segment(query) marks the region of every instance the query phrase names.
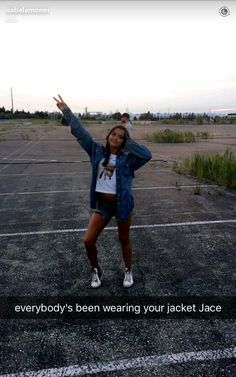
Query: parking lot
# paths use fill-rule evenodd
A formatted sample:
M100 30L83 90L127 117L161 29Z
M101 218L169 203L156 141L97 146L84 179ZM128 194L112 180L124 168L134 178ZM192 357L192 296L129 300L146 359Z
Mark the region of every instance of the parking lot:
M137 298L163 296L235 296L236 204L236 192L208 183L200 183L200 193L196 195L199 184L195 178L176 174L171 170L172 162L191 156L195 151L222 152L229 146L236 154L236 125L185 126L190 130L208 130L211 138L196 143L174 144L160 144L144 141L144 135L167 127L149 125L138 125L134 132L134 139L148 146L153 156L152 160L134 174L133 189L135 208L131 230L133 257L134 286L128 290L122 286L124 267L114 218L107 226L97 242L101 264L104 270L104 276L101 287L97 290L90 289L90 269L83 243L83 238L89 219L89 186L91 170L88 157L66 127L52 127L48 124L25 121L0 123L5 128L0 137L0 194L1 210L0 233L0 263L1 269L0 288L1 296L8 296L105 297L133 297ZM236 364L235 318L225 319L162 318L144 319L82 319L64 320L59 317L54 319L0 319L0 376L77 376L84 375L115 376L234 376ZM100 142L104 142L109 124L86 126L92 135Z

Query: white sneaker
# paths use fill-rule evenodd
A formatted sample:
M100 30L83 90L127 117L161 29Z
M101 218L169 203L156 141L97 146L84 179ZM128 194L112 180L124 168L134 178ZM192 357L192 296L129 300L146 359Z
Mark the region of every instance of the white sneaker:
M101 279L103 272L97 268L92 268L92 274L91 287L94 288L98 288L101 284Z
M131 287L134 283L132 271L131 269L126 268L125 271L125 275L123 283L123 286L127 288Z

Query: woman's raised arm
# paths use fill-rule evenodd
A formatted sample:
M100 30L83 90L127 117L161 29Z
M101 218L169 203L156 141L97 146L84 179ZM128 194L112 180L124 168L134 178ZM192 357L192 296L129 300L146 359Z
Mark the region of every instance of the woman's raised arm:
M84 150L90 155L91 157L93 148L97 146L98 144L99 143L95 142L89 132L84 128L80 122L79 118L75 116L75 115L64 101L60 95L58 95L59 99L55 97L53 97L56 102L57 102L57 106L62 112L67 123L71 128L71 132L76 138L79 143Z

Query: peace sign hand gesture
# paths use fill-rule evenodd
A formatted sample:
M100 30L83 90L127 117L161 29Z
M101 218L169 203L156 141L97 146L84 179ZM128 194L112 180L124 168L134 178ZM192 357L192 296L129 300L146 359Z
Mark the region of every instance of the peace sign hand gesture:
M60 100L60 101L55 97L52 98L58 103L56 104L58 108L62 111L63 110L67 107L68 107L67 105L59 94L58 95L58 96Z

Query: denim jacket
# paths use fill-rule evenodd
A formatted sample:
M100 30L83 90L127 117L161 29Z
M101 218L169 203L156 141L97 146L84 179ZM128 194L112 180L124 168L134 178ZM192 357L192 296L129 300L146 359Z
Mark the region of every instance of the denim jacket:
M134 171L138 169L150 160L152 157L151 153L147 147L138 143L131 139L127 139L123 148L117 153L116 168L117 205L117 221L128 221L128 216L132 211L134 207L134 202L132 194L132 181ZM81 124L79 119L72 112L68 106L62 111L63 113L62 124L71 127L71 132L77 140L81 146L89 155L92 167L92 174L90 186L90 209L96 209L96 193L95 191L98 167L99 162L105 156L105 147L101 144L96 142L88 132Z

